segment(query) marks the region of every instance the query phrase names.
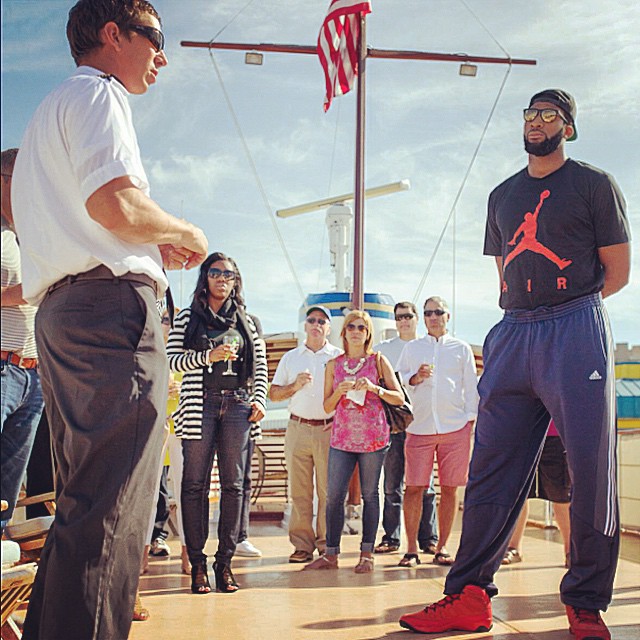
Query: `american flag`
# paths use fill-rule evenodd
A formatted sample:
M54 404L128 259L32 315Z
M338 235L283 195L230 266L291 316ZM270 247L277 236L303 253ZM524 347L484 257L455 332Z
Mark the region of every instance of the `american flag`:
M358 51L361 15L371 13L371 0L332 0L330 7L319 34L317 48L319 58L325 74L326 94L324 105L325 113L329 108L334 96L343 95L352 89L358 70Z

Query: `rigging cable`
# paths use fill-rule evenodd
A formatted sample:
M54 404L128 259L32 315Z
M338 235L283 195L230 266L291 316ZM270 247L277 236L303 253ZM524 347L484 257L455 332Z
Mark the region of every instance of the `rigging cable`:
M494 103L466 173L455 199L453 205L437 243L433 253L421 280L413 300L416 303L421 293L450 220L455 212L456 206L479 151L487 130L504 88L512 67L510 62ZM476 13L471 9L465 0L459 0L462 4L510 61L512 56L501 44L489 29L480 19ZM453 277L453 289L454 307L455 305L456 274L454 262ZM453 254L455 263L455 228L454 231L454 249Z
M222 91L247 158L249 164L259 189L263 202L284 256L299 293L301 302L304 301L305 296L291 259L276 221L266 192L258 174L256 166L243 133L236 113L223 81L221 73L211 49L209 49L209 54L221 87Z
M496 108L504 89L506 82L511 71L511 64L509 64L497 95L485 124L478 143L475 149L465 175L457 192L452 206L427 266L421 279L413 299L414 304L417 304L430 271L450 221L455 211L457 205L479 152L481 146Z
M211 38L210 42L214 42L223 31L227 29L227 27L231 25L239 16L242 13L255 1L253 0L249 0L249 2L233 16L229 22L224 26Z
M486 122L479 141L473 154L468 168L453 203L450 213L446 220L442 231L414 296L413 302L417 303L449 223L455 212L457 204L476 159L491 120L501 96L512 67L510 62L497 95ZM484 23L480 19L477 15L469 6L465 0L459 0L462 4L505 55L511 61L511 55L500 43ZM456 272L454 263L453 276L453 298L455 307L456 287ZM454 249L453 253L455 262L455 228L454 231Z

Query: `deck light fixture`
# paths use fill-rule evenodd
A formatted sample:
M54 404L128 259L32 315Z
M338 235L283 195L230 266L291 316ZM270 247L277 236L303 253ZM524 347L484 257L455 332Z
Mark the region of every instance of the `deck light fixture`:
M255 51L249 51L245 53L245 64L254 65L263 65L263 54Z
M468 63L461 63L459 71L459 75L463 76L474 77L477 75L477 71L478 69L477 65L472 64Z

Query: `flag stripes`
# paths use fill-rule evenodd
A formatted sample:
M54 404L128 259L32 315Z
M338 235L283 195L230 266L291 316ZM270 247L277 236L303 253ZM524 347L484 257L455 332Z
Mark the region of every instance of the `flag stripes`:
M326 95L324 105L325 113L329 108L334 96L343 95L352 89L358 70L358 52L361 16L371 12L371 0L332 0L330 7L319 34L317 48L320 63L324 70L326 86Z

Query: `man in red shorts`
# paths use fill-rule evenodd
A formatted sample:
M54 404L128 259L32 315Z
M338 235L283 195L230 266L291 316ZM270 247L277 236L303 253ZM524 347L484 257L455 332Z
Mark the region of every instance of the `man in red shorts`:
M428 336L407 343L396 366L408 388L414 410L414 419L407 430L405 445L405 484L404 513L408 548L398 566L411 567L420 563L417 544L418 528L422 513L422 496L424 489L430 485L435 454L437 458L441 494L438 508L439 536L433 563L449 566L454 562L446 547L453 524L457 507L457 488L467 483L472 430L478 407L477 375L473 353L468 344L448 334L447 325L450 316L446 301L434 295L425 302L424 317Z

